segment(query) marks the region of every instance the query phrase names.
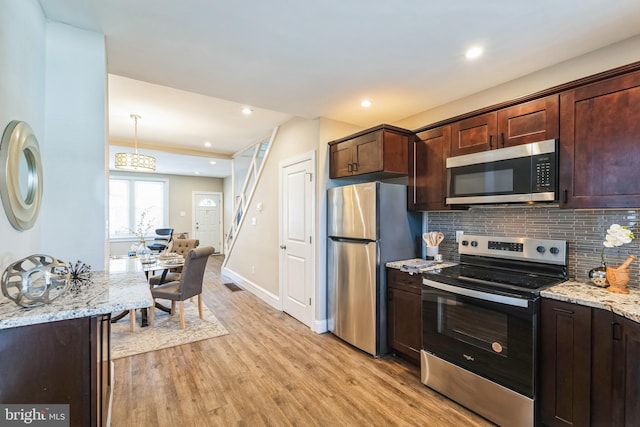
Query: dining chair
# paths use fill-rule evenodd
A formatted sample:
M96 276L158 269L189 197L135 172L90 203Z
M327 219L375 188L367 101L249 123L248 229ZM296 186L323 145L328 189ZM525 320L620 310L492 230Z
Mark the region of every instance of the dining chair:
M155 299L164 299L172 301L172 314L174 314L175 303L179 302L180 325L181 329L185 329L184 312L184 301L195 296L198 296L198 305L199 317L203 319L202 292L203 278L205 269L209 256L215 252L213 246L204 246L190 250L186 256L182 272L179 280L162 284L150 290L154 301L150 311L150 323L152 326L154 319Z

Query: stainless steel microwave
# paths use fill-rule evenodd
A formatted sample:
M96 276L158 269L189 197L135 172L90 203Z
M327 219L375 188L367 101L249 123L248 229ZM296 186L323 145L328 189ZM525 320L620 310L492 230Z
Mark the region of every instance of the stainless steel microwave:
M452 205L464 205L494 203L503 203L550 202L558 200L558 144L556 139L538 142L448 158L446 162L447 174L447 194L446 203Z

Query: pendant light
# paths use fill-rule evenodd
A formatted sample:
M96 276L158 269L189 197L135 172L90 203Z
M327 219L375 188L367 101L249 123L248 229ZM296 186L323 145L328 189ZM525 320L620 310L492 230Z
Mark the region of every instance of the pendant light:
M133 171L152 172L156 171L156 160L154 157L138 153L138 121L141 117L135 114L131 114L130 116L134 121L135 143L135 149L133 153L116 153L115 158L115 168L120 169Z

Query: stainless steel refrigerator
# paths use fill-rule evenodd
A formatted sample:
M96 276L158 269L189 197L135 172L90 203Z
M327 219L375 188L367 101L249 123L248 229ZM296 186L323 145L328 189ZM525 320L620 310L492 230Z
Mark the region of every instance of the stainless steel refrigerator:
M328 329L341 339L374 356L381 356L388 353L386 323L386 279L385 262L413 258L418 255L418 244L421 228L420 216L407 211L407 187L403 185L375 182L371 182L328 189L328 222L327 231Z

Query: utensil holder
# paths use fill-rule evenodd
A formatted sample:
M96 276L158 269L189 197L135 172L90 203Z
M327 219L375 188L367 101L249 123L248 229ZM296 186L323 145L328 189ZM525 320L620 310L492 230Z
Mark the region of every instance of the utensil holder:
M439 252L439 247L437 246L427 246L426 249L426 258L429 259L434 259L435 257Z

